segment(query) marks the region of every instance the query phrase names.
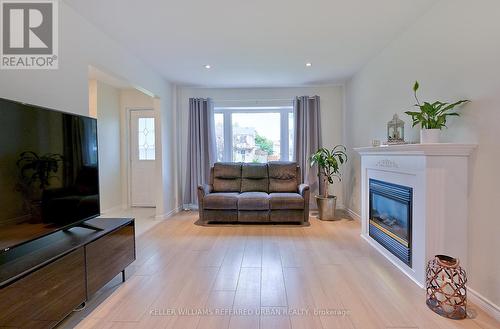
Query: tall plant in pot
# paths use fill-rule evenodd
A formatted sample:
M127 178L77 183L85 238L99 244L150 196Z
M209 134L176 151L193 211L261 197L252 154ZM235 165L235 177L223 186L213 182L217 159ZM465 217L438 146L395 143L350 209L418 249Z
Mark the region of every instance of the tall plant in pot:
M335 179L341 180L340 168L347 160L346 147L342 145L337 145L331 151L325 148L321 148L310 157L310 166L312 167L318 164L318 176L321 182L322 179L324 190L323 195L316 195L315 197L317 201L318 209L318 218L322 220L335 220L335 210L337 197L329 194L329 188L330 184L334 184Z
M453 103L449 103L438 101L432 103L426 102L421 103L417 96L417 92L419 88L419 84L417 80L413 87L414 96L417 103L413 106L419 108L419 111L406 111L405 113L412 117L413 123L413 127L419 124L421 125L420 138L421 143L439 143L440 139L440 132L446 125L447 118L450 116L459 116L460 114L454 109L470 100L461 100Z

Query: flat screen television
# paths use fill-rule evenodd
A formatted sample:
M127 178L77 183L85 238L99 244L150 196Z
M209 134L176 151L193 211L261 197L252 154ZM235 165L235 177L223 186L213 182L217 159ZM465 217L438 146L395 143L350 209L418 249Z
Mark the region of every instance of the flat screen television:
M0 250L6 250L59 230L71 227L91 218L98 216L100 212L99 197L97 129L96 119L57 111L0 98Z

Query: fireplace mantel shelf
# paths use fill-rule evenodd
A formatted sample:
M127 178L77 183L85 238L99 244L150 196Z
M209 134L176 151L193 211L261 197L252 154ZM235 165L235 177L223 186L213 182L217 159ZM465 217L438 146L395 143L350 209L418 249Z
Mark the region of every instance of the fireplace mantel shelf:
M414 155L437 156L469 156L477 146L477 144L440 143L435 144L412 144L390 145L375 147L364 147L354 148L355 151L362 155Z

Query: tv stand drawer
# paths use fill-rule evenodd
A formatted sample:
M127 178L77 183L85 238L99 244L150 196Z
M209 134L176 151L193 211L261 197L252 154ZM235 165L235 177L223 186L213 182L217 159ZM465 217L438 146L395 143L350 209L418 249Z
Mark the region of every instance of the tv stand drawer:
M135 239L134 224L132 223L122 227L113 232L102 237L86 245L85 249L87 269L87 297L89 298L135 260Z
M84 247L75 250L59 259L28 275L0 290L0 328L52 328L75 308L86 300L85 281L85 264Z

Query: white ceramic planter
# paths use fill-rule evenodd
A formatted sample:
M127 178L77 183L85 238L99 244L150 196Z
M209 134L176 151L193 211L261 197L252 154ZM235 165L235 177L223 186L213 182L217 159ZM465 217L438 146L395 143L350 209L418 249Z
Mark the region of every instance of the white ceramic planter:
M423 144L427 144L440 143L441 130L439 129L421 129L420 132L420 143Z

